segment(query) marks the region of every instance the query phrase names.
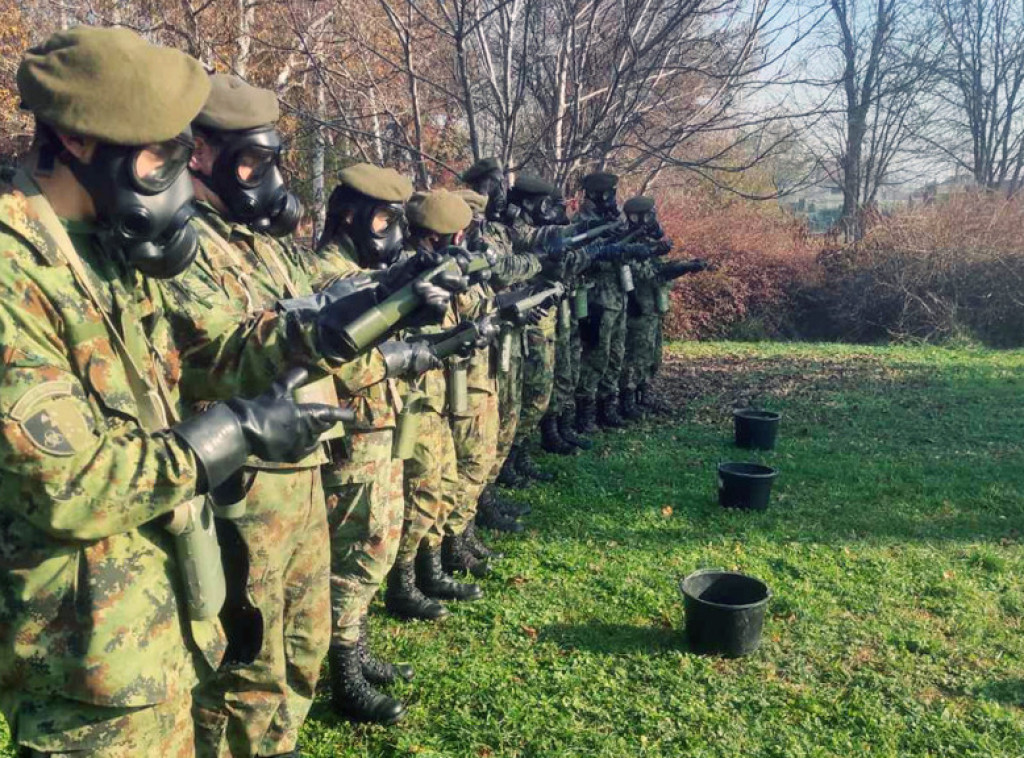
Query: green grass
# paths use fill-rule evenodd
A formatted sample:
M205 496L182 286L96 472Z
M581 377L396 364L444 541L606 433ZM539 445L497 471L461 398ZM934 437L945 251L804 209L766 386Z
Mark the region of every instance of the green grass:
M402 624L374 615L375 648L418 667L415 682L394 688L411 706L406 722L396 729L354 728L333 718L322 697L304 734L309 756L544 756L695 756L799 758L803 756L1024 756L1024 548L1024 353L934 349L719 343L676 346L665 374L666 391L686 404L677 423L601 437L596 451L574 460L545 460L562 475L558 484L534 488L528 534L499 541L508 556L486 583L486 600L457 608L442 626ZM684 641L678 579L698 567L736 568L764 579L774 591L761 651L746 659L726 660L691 655ZM722 511L715 502L715 464L728 459L764 461L781 468L770 510L759 514ZM729 410L735 401L761 404L784 414L779 451L753 455L732 448Z

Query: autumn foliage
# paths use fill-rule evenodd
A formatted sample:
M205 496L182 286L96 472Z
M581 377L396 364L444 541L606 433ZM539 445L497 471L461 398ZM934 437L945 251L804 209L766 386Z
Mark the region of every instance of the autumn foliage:
M808 235L804 224L781 211L776 204L717 198L714 194L697 189L678 194L659 194L659 216L666 231L675 243L673 258L704 258L716 264L717 270L678 279L671 294L672 310L665 323L668 335L681 338L703 338L733 336L751 329L766 336L776 336L790 331L796 290L816 285L821 271L816 261L822 245L819 240Z

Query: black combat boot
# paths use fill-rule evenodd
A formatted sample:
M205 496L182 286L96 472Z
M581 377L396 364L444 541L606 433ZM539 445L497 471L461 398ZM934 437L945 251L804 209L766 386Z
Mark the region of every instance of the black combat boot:
M519 452L517 446L513 445L510 450L508 455L502 466L497 479L497 483L505 487L516 489L524 489L532 484L529 478L522 475L517 469L517 458Z
M575 455L578 449L561 436L558 426L558 417L553 414L548 414L541 419L540 426L542 438L542 447L547 452L559 455Z
M422 592L429 597L447 600L474 601L483 598L483 592L479 585L472 583L459 583L443 571L440 549L431 549L425 545L421 545L416 561L416 569L417 585Z
M620 429L626 426L625 422L619 415L617 411L618 399L618 395L609 395L600 399L597 417L598 424L607 429Z
M620 403L620 410L622 418L627 421L638 421L643 419L644 415L641 409L637 406L636 399L636 390L628 389L620 391L619 401Z
M442 604L424 595L417 587L414 561L397 561L389 573L385 595L385 608L391 615L404 620L416 620L437 621L449 616L448 609Z
M476 557L468 548L461 535L446 534L443 540L441 550L442 566L445 572L452 575L459 573L468 573L477 578L484 578L492 572L487 562Z
M577 408L575 426L577 432L584 435L594 435L600 431L596 424L596 405L593 399L586 397L577 397Z
M641 409L657 416L667 416L672 413L672 409L668 406L657 399L653 394L649 384L644 383L637 386L637 402Z
M558 427L560 435L566 442L582 450L590 450L593 446L593 442L585 437L580 436L574 428L575 412L573 409L567 409L558 417Z
M532 506L525 502L506 497L498 491L495 491L494 496L495 503L498 510L511 518L517 519L530 514L532 511Z
M332 710L338 715L356 723L374 723L386 725L397 723L405 714L405 706L399 701L377 691L367 680L363 674L358 647L331 646L328 654Z
M517 472L531 479L544 482L550 482L555 480L555 474L540 469L532 459L529 452L529 442L525 440L517 446L519 449L517 454L515 463Z
M479 526L496 531L511 533L521 533L525 528L517 522L515 517L509 515L500 508L496 496L488 498L482 498L479 502L476 518L476 522Z
M470 522L462 536L464 542L468 550L479 559L494 560L501 560L505 555L497 551L493 550L482 541L477 533L475 522Z
M360 636L358 644L359 658L363 675L370 684L377 686L384 686L392 684L400 678L405 681L411 681L414 676L413 667L407 664L392 664L375 657L369 649L368 618L365 614L360 621Z

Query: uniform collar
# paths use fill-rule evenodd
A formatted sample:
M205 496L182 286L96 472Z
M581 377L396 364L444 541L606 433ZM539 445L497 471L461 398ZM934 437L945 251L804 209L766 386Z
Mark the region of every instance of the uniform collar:
M0 178L0 219L0 223L25 241L47 265L62 265L64 261L58 252L60 244L35 215L26 200L26 191L42 194L32 177L21 168L5 171Z
M223 238L232 242L239 239L243 239L250 243L255 237L255 232L246 224L231 221L207 201L195 201L196 212Z

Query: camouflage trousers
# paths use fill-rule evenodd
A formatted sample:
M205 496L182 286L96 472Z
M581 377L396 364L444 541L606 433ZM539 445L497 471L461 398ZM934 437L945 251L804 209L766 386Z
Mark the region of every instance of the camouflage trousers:
M485 486L489 484L497 453L498 434L500 422L497 392L485 392L470 390L471 397L470 408L477 411L474 415L453 416L450 421L457 462L458 481L454 499L454 507L444 523L444 532L448 534L461 535L475 518L479 498Z
M419 432L412 457L405 462L404 490L405 494L404 520L398 554L399 563L408 563L414 559L421 543L425 542L430 547L438 547L442 541L444 522L455 506L455 495L458 485L458 473L454 443L447 416L430 409L423 409L420 414Z
M65 717L72 711L81 718L82 726L35 745L19 745L14 755L18 758L40 758L45 755L60 758L138 758L142 756L158 756L166 758L208 758L205 753L196 750L191 694L186 690L181 697L151 706L128 708L99 706L55 698L48 706L50 711Z
M516 439L520 418L522 399L522 354L514 351L509 364L509 371L498 373L497 381L498 387L498 399L500 419L497 442L495 463L489 478L489 483L495 480Z
M312 703L323 658L327 652L330 636L329 568L329 541L320 468L257 471L246 496L246 514L233 522L249 553L249 572L246 588L247 597L262 618L262 629L240 628L240 633L257 635L246 643L260 646L253 661L231 661L232 647L218 672L196 690L195 702L197 742L206 755L228 758L279 754L295 748L301 726Z
M658 313L628 317L627 322L626 351L620 382L620 391L631 391L651 380L660 364L661 345L660 338L662 319Z
M538 325L526 327L523 362L522 393L522 409L515 437L517 442L535 431L541 420L548 410L554 385L555 361L555 338L558 307L551 308Z
M393 428L353 432L331 443L333 461L325 467L325 485L328 521L330 529L330 594L332 613L331 645L351 647L358 643L360 621L395 560L401 535L403 510L402 482L403 462L392 458Z
M618 393L625 350L626 328L626 313L623 307L609 307L591 302L588 318L580 324L582 345L583 349L579 383L577 387L577 396L593 400Z
M559 414L575 408L575 394L580 375L581 349L579 323L572 312L565 314L569 317L560 316L557 323L555 345L554 385L548 413Z

